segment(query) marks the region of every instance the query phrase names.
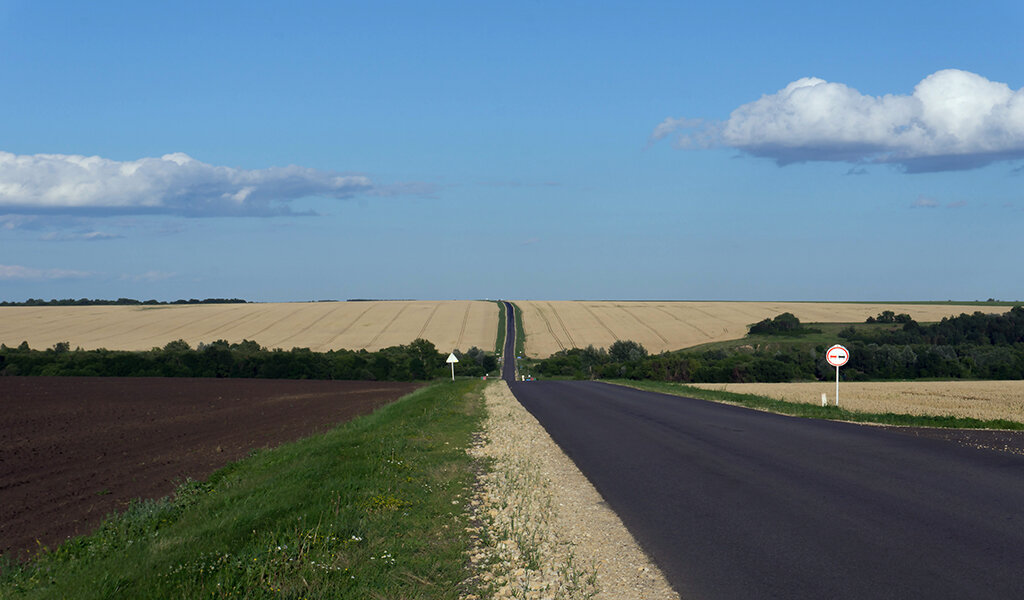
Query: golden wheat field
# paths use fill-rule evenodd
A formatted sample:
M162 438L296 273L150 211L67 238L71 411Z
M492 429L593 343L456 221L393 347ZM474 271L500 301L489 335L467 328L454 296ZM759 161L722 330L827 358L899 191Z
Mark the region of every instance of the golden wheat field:
M840 407L863 412L971 417L981 419L1006 419L1024 422L1024 381L969 381L849 382L840 382ZM696 387L765 396L786 401L820 404L822 393L827 394L829 403L834 405L835 381L830 382L743 384L692 384Z
M498 320L498 307L491 301L360 301L354 302L124 306L88 306L0 307L0 342L12 347L26 341L35 349L48 348L59 342L69 342L72 348L95 349L147 350L181 338L193 346L222 339L233 343L248 339L270 348L306 347L316 351L343 349L366 349L370 351L411 342L418 337L428 339L443 352L475 346L487 350L494 349Z
M945 317L982 310L1001 313L1010 309L1003 307L934 305L785 302L630 302L599 301L515 301L522 311L526 353L531 357L546 357L560 350L591 345L607 348L617 340L631 340L641 343L651 353L681 349L705 343L743 338L750 324L787 312L794 314L803 322L861 322L886 310L909 314L919 322L938 321Z

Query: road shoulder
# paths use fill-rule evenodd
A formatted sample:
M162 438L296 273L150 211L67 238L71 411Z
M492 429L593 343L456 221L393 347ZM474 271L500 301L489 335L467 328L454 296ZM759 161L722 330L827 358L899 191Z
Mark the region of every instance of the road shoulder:
M616 514L608 508L600 495L530 413L519 404L503 380L488 385L485 393L488 415L480 441L470 452L492 466L480 478L471 505L476 520L471 529L475 545L469 556L476 574L473 578L495 598L573 598L671 600L679 599L657 567L646 556Z

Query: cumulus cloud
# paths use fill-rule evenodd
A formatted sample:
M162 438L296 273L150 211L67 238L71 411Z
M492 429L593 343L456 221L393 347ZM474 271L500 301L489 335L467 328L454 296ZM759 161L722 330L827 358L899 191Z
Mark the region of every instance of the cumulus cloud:
M0 209L9 213L174 214L189 216L260 216L292 213L287 203L300 198L313 197L346 198L374 190L374 186L368 177L294 166L250 170L206 164L182 153L129 161L118 161L95 156L51 154L22 155L0 152Z
M116 239L120 239L124 237L123 235L97 231L61 232L52 231L42 235L40 239L44 241L99 241Z
M953 201L943 204L933 198L921 195L911 204L911 208L919 209L949 208L953 209L966 207L969 203L965 200L961 200Z
M39 269L16 265L4 265L0 264L0 281L5 280L42 280L65 279L76 279L92 277L94 273L82 271L59 269Z
M172 272L168 272L151 270L141 274L130 274L124 273L120 275L119 279L123 281L144 282L154 282L163 281L175 277L176 273Z
M716 136L719 134L720 124L709 122L702 119L693 119L668 117L655 128L648 141L649 146L662 139L675 135L676 146L685 148L692 147L706 147L714 145ZM684 131L688 133L678 133Z
M1012 90L1009 86L967 71L948 69L935 72L918 83L910 95L867 96L848 86L812 77L798 79L777 92L736 108L725 122L706 124L693 132L679 134L679 145L718 146L733 147L752 155L774 159L779 165L810 161L836 161L899 164L909 172L971 169L998 161L1024 158L1024 89ZM682 119L669 119L655 127L652 137L665 136L689 121Z

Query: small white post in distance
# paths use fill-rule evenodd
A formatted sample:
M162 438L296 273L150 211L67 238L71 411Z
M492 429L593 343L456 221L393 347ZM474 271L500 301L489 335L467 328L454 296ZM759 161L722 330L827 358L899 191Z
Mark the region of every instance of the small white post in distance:
M446 362L451 365L451 380L453 381L455 380L454 373L454 367L455 363L459 362L459 360L454 354L454 352L451 352Z

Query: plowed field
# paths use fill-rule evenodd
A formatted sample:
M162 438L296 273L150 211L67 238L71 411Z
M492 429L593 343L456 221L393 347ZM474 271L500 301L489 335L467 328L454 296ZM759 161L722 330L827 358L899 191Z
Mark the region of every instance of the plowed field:
M479 301L368 301L352 302L199 305L40 307L0 307L0 342L13 347L25 340L34 349L45 349L59 342L69 342L72 348L124 350L148 350L181 338L193 346L222 339L234 343L249 339L269 348L307 347L315 351L345 349L375 351L385 347L406 344L417 338L429 339L440 351L467 350L473 346L485 349L494 348L499 310L495 303Z
M31 551L39 544L52 547L71 536L89 532L110 512L124 508L131 499L164 497L186 478L204 479L219 467L245 456L253 448L269 447L320 432L386 404L420 387L414 383L218 379L0 377L0 553L8 556Z
M631 340L641 343L651 353L681 349L705 343L743 338L750 324L787 312L794 314L803 322L825 322L856 323L887 310L909 314L919 322L938 321L945 317L978 311L1004 313L1010 308L982 306L826 303L790 302L623 302L601 301L515 301L522 311L526 339L525 350L529 357L546 357L562 349L583 348L589 345L607 348L617 340Z

